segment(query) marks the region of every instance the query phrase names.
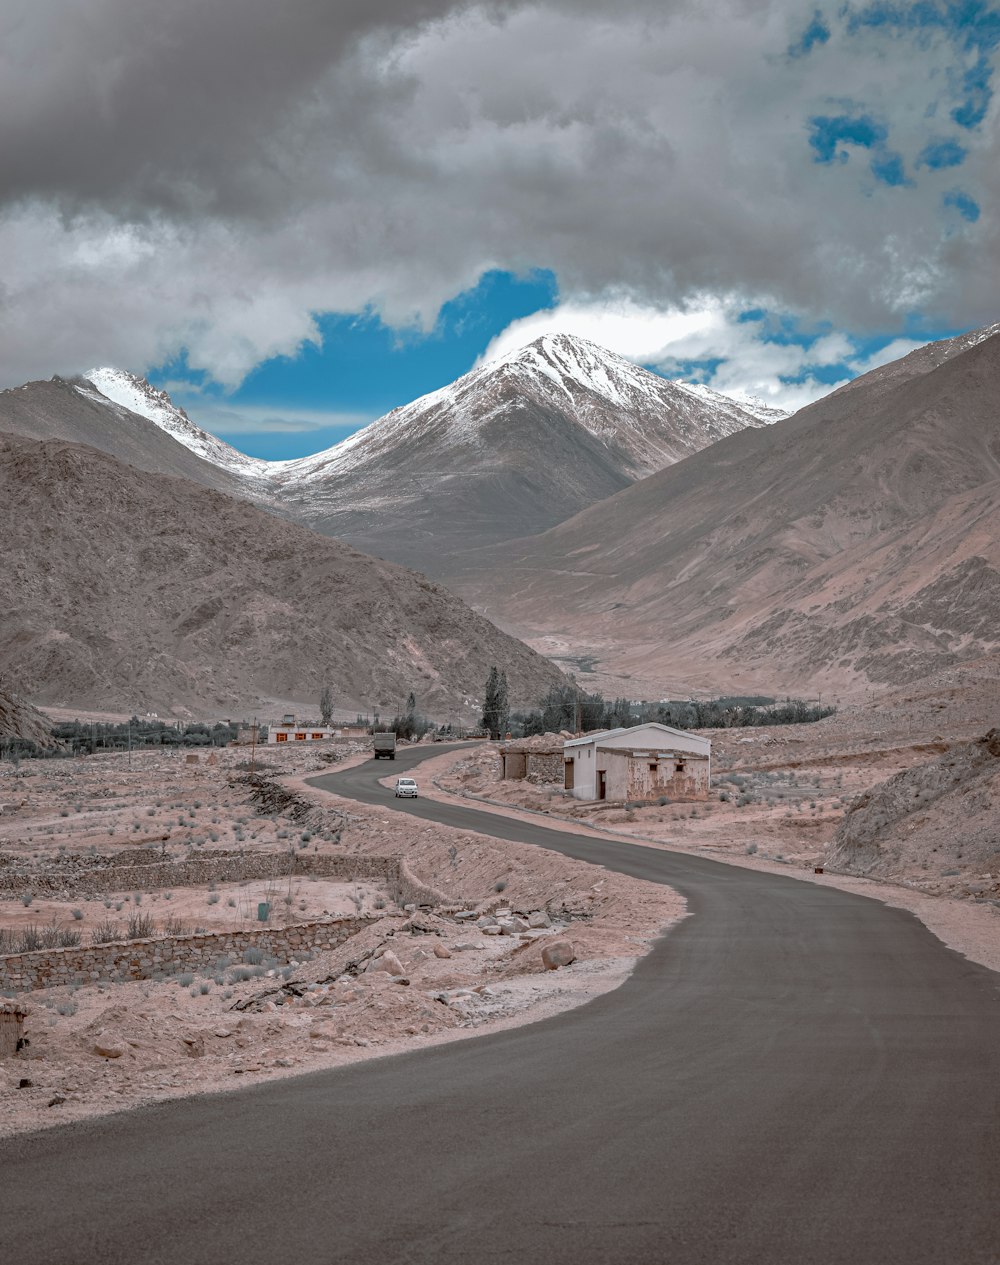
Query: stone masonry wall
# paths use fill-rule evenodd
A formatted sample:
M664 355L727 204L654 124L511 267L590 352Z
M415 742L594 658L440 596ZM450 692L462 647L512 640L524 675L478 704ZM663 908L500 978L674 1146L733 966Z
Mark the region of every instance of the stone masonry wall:
M258 949L266 956L287 960L310 951L334 949L377 920L372 918L348 918L298 924L282 929L273 928L120 942L105 945L41 951L0 957L0 990L20 992L72 984L92 984L102 980L141 980L183 969L196 970L213 967L223 956L239 963L249 949Z
M58 893L65 896L136 890L145 891L204 885L210 882L229 882L305 875L350 881L381 879L391 886L401 884L410 889L416 881L408 873L404 879L401 860L393 857L306 855L289 851L217 855L207 853L190 857L182 861L154 861L129 865L116 864L75 873L17 871L6 869L0 871L0 892ZM427 903L421 898L416 903Z

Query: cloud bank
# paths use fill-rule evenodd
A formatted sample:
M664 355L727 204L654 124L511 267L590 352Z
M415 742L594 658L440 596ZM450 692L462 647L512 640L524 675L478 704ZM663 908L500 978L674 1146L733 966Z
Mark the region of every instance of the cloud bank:
M554 270L567 314L628 304L665 322L682 312L729 312L766 303L806 321L854 331L902 329L915 314L940 327L970 327L996 318L998 138L992 84L1000 27L992 5L833 5L808 13L790 0L639 0L471 4L458 0L344 0L336 5L256 0L10 0L0 21L0 379L6 384L110 361L141 369L187 350L187 363L231 388L261 361L317 339L316 313L373 310L394 325L430 328L440 305L490 268ZM738 326L718 318L738 361Z

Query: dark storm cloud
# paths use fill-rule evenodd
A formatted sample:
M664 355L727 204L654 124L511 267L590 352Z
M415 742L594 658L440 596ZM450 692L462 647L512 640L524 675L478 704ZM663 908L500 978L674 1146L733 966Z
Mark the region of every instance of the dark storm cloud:
M0 200L51 195L132 210L144 206L199 213L215 209L237 211L254 206L256 196L272 199L288 157L275 142L287 130L323 116L324 82L363 36L383 31L397 36L462 7L460 0L250 0L17 0L3 9L0 54Z
M613 293L649 307L734 295L851 327L885 325L921 309L972 325L994 313L996 130L970 128L952 118L969 50L953 32L878 28L792 0L543 0L476 5L460 0L7 0L0 47L0 377L6 382L113 360L138 369L187 349L190 364L232 384L264 357L289 352L317 333L313 313L373 309L395 324L432 323L438 306L489 268L551 268L565 297L581 302ZM953 198L955 172L927 157L962 152L961 193L983 211L974 221ZM873 142L857 131L857 120L871 120Z

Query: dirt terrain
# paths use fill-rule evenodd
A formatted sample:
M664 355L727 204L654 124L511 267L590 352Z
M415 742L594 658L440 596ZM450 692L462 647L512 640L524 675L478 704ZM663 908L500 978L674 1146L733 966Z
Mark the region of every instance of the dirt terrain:
M102 940L109 923L123 936L137 928L150 937L253 929L261 900L272 905L275 928L350 915L371 918L371 924L337 949L293 956L221 958L205 970L165 970L147 979L49 987L17 997L28 1009L25 1050L0 1063L0 1130L22 1131L170 1097L217 1090L469 1035L479 1029L534 1021L618 985L661 931L685 912L674 892L547 852L402 818L393 812L390 791L383 810L354 805L304 786L303 776L330 768L329 755L294 749L258 751L256 782L249 781L247 749L227 749L190 764L181 752L122 754L0 765L0 901L0 928L8 952L25 934ZM341 883L310 877L122 889L114 884L114 868L143 853L157 862L290 851L302 857L403 858L413 878L438 895L426 904L402 906L389 885L373 879ZM542 951L568 941L572 964L547 970ZM97 870L109 879L99 892L80 892L81 878ZM29 891L2 886L13 873L37 876ZM370 758L359 750L336 761Z

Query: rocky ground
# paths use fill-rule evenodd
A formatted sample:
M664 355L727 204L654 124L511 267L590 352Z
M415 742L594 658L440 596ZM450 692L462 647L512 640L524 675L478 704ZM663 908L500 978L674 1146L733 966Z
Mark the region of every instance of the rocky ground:
M394 813L388 789L385 809L362 807L305 787L303 777L330 766L324 751L258 751L256 782L248 781L247 750L227 749L189 764L181 751L121 754L0 765L0 863L41 876L68 876L108 859L142 849L170 860L241 849L368 857L402 856L412 876L439 894L429 908L401 907L379 882L281 881L265 893L260 881L137 891L106 890L90 899L69 896L55 884L0 902L0 926L9 948L29 929L79 935L85 945L110 921L126 932L132 919L150 919L153 934L252 926L259 897L271 896L277 924L359 911L378 920L338 949L293 960L220 961L202 972L179 971L148 980L51 988L17 998L28 1006L26 1049L0 1064L0 1132L22 1131L174 1096L213 1091L468 1035L482 1029L532 1021L616 987L666 926L683 915L683 902L671 891L543 851L409 820ZM367 754L348 750L338 759L363 760Z

